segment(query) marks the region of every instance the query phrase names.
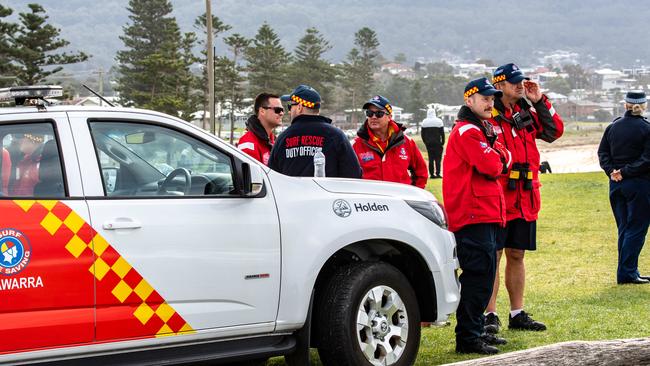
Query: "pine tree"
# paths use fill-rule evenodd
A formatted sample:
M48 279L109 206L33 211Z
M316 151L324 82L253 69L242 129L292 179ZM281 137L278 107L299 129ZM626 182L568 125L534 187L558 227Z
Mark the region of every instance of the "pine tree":
M249 45L251 41L236 33L224 39L225 42L233 56L232 62L227 66L231 68L229 73L231 77L229 81L229 89L228 85L224 85L224 92L229 93L230 107L230 143L233 143L234 135L234 126L235 112L240 110L244 105L243 101L244 97L242 91L241 83L244 79L241 75L242 68L238 65L239 58Z
M350 107L354 110L360 107L358 104L370 97L374 86L373 74L378 68L377 62L379 42L374 31L370 28L364 27L355 33L355 47L347 54L347 60L343 65L343 85L347 90L350 96ZM356 123L360 113L353 112L352 117L353 123Z
M281 93L289 89L287 81L287 66L290 60L290 56L281 44L278 36L268 24L264 23L259 29L251 44L246 50L245 55L245 59L248 65L249 91L251 95L256 95L262 92Z
M189 111L195 110L194 100L185 98L194 83L189 69L192 59L187 53L193 44L193 39L187 36L183 39L175 18L171 16L172 6L168 0L130 0L128 9L131 14L129 18L132 23L123 28L124 35L120 37L127 50L119 51L116 58L119 64L118 90L124 105L151 109L190 119Z
M1 19L7 17L13 13L12 9L5 7L0 4L0 87L8 86L13 84L17 70L15 66L12 62L11 52L13 49L11 42L14 35L17 29L17 25L13 23L5 22Z
M321 35L317 29L312 27L307 29L305 34L300 40L294 52L294 61L292 65L291 76L292 85L307 84L319 91L324 102L323 106L330 106L327 102L331 100L332 85L337 75L336 70L329 62L323 59L323 54L330 50L332 47L328 41Z
M19 13L20 23L13 38L13 42L11 54L17 67L17 76L24 84L33 85L41 82L49 76L61 71L64 67L58 66L52 69L45 70L44 67L77 63L87 60L88 56L82 52L69 54L65 52L59 54L53 52L70 44L68 41L59 38L60 30L47 23L48 17L43 7L37 4L29 4L30 13Z

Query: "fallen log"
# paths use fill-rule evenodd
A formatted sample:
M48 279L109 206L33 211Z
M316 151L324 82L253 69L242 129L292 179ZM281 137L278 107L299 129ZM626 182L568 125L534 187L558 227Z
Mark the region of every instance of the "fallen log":
M603 341L570 341L492 356L454 363L449 365L468 366L500 366L504 365L531 366L550 366L565 365L569 366L586 365L626 366L631 365L650 365L650 338L640 338L638 339L627 339Z

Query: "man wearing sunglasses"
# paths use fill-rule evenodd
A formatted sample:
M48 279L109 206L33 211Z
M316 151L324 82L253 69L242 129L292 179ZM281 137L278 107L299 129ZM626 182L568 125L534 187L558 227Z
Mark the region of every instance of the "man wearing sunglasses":
M363 171L363 179L380 180L408 184L424 188L427 182L428 176L427 165L414 141L404 134L405 128L400 124L392 120L392 107L388 99L382 96L376 95L363 105L367 119L358 131L353 146Z
M261 93L255 98L254 107L255 114L250 116L246 122L247 132L240 138L237 146L241 150L264 164L268 165L271 149L275 139L273 132L275 128L281 125L284 112L280 98L276 95L267 93Z
M333 126L330 119L320 115L321 98L318 92L310 86L304 85L298 85L291 94L282 96L281 100L289 103L288 107L291 120L291 125L284 131L278 137L271 152L269 163L270 168L283 174L293 176L314 176L314 155L318 152L322 152L325 157L325 177L361 178L361 168L351 145L343 131Z

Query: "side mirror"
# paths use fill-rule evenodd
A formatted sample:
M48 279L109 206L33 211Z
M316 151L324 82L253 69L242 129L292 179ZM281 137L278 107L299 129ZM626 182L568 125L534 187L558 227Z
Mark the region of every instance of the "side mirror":
M247 163L242 163L243 185L243 195L247 197L254 197L258 195L262 192L263 186L263 178L264 174L261 167Z

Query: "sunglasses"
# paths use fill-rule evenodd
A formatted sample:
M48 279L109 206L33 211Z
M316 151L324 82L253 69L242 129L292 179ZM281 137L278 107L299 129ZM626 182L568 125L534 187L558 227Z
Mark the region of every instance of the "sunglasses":
M368 118L371 118L373 115L378 118L382 118L387 113L384 111L375 111L367 110L366 109L365 114Z
M295 106L300 105L297 103L291 103L287 104L287 110L289 110L290 111L294 105Z
M261 108L269 110L273 110L276 114L279 114L284 112L284 108L282 107L272 107L262 106Z

